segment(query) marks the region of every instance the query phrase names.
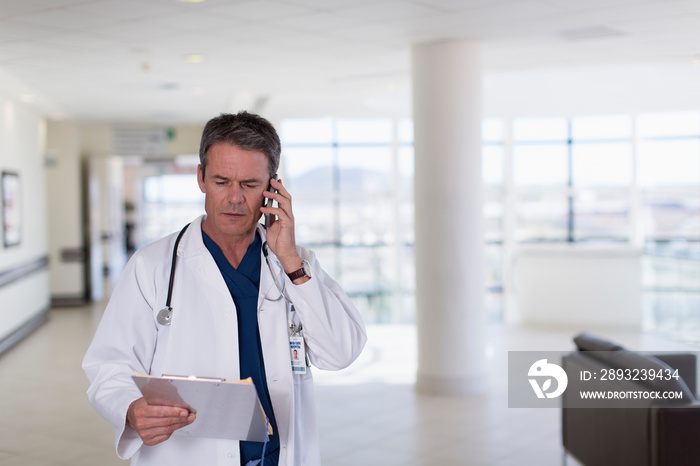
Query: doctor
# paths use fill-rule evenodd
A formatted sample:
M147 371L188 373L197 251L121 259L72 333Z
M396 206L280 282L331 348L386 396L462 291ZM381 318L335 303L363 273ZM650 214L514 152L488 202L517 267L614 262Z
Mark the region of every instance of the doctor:
M280 142L274 127L264 118L243 111L238 114L223 114L206 123L200 144L199 187L205 194L205 214L191 223L176 243L177 234L170 235L137 251L127 265L113 293L82 366L90 382L88 398L95 409L114 427L117 455L135 465L256 465L262 457L262 443L191 437L177 434L177 430L196 421L196 415L182 408L147 405L130 376L134 373L195 375L233 380L251 376L274 431L265 449L264 465L319 465L320 457L310 368L293 361L291 347L304 349L297 354L318 368L330 370L344 369L358 357L367 339L361 317L339 285L322 270L311 251L296 245L291 197L282 183L273 178L280 161ZM263 213L272 216L267 230L258 223ZM159 314L166 302L172 309L167 318ZM277 207L264 205L269 198L277 202ZM170 288L171 267L176 265Z

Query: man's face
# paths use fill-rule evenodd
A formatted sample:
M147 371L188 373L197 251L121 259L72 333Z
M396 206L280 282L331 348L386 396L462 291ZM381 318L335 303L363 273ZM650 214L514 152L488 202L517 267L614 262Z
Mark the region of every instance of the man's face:
M264 201L263 193L269 185L269 175L266 155L261 152L249 151L224 143L212 145L208 152L208 163L203 177L200 165L198 172L198 180L201 191L205 194L205 208L207 216L203 226L206 233L216 241L242 241L247 239L254 231L261 216L260 208Z

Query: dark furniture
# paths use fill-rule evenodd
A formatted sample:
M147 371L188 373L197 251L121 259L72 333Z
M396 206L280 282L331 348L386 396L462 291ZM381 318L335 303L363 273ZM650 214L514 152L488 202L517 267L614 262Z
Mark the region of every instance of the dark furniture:
M696 358L694 353L648 355L626 350L612 342L584 333L573 339L578 349L563 358L563 366L569 379L568 387L562 396L562 434L565 453L587 466L667 466L700 465L700 403L696 401ZM646 391L650 390L682 392L683 400L617 400L614 408L580 408L580 403L579 390L593 390ZM606 369L678 370L679 379L646 381L616 380L581 380L582 370L599 376Z

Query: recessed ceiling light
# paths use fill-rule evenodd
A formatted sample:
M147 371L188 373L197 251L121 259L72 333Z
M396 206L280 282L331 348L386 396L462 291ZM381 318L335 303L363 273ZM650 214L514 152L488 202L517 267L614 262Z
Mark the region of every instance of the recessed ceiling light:
M185 56L185 61L188 63L203 63L205 60L205 56L201 54L189 54Z
M196 86L191 89L193 95L203 95L204 93L204 88L201 86Z
M182 3L203 3L207 0L178 0Z

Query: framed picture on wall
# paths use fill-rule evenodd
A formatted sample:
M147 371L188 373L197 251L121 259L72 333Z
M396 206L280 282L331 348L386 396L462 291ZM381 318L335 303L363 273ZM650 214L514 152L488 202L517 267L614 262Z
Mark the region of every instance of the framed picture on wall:
M21 210L20 179L18 174L9 172L2 172L1 179L2 201L2 215L3 241L4 247L10 247L20 244L21 240Z

